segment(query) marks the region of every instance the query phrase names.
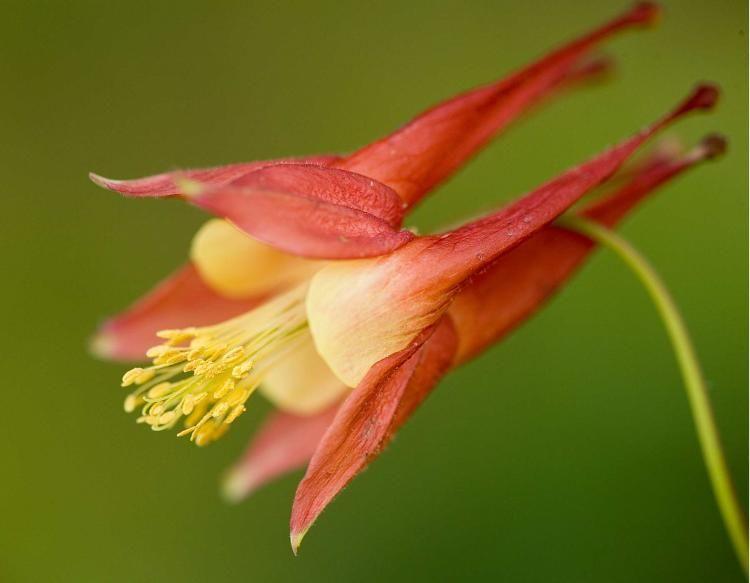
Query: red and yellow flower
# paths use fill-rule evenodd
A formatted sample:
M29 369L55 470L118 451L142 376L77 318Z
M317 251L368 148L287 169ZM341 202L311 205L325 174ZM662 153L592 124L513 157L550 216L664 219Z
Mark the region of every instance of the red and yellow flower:
M626 140L566 172L504 208L445 233L419 236L401 226L408 211L520 114L562 88L599 71L601 62L589 60L590 50L615 31L652 22L658 12L652 4L640 4L627 13L501 81L464 93L423 113L401 129L347 156L326 156L258 162L163 174L138 180L114 181L92 175L94 182L128 196L179 197L219 217L206 223L193 240L189 263L128 310L104 323L93 344L98 355L119 359L136 359L145 352L153 364L129 370L122 382L133 390L124 403L127 411L141 410L138 420L157 431L178 427L200 446L217 440L243 412L251 395L260 389L279 409L227 477L226 493L237 500L276 475L310 462L294 501L290 533L295 552L306 531L335 495L377 455L445 373L483 351L531 315L570 276L592 249L588 240L551 224L584 196L603 185L613 184L603 197L578 212L611 227L655 187L723 149L723 139L712 136L687 153L660 149L627 171L621 168L651 136L689 112L712 107L718 94L714 86L702 85L673 111Z

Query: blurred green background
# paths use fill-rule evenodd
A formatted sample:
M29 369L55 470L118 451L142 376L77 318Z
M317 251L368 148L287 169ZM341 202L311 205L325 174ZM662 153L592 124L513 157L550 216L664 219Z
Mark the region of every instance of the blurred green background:
M681 382L666 337L644 292L611 254L601 252L550 306L504 343L447 379L378 462L340 496L307 537L299 559L290 553L287 526L291 499L300 474L291 475L235 508L218 498L218 475L237 456L268 407L260 398L227 438L202 451L168 435L147 432L122 411L121 366L98 362L86 353L86 339L101 318L120 309L184 259L192 233L204 218L199 211L177 203L126 200L88 183L87 171L130 178L167 169L309 153L349 151L401 124L420 109L459 90L497 77L624 8L626 1L327 2L4 1L0 9L0 166L2 170L2 290L5 411L0 442L0 581L400 581L471 580L538 581L742 581L708 486ZM675 103L697 80L717 80L724 89L723 101L715 115L693 117L672 131L692 141L711 129L730 136L731 153L663 189L623 230L653 260L674 292L695 338L743 504L747 497L747 109L746 4L738 0L669 1L661 27L622 36L606 47L619 61L618 76L606 84L568 95L516 126L420 208L412 221L425 231L513 197L646 123Z

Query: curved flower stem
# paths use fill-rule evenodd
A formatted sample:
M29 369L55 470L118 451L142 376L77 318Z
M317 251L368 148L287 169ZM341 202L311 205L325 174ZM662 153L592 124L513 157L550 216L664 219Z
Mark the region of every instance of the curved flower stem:
M685 324L665 285L648 261L631 245L616 233L598 223L588 219L573 216L562 219L561 225L582 234L615 252L640 280L653 301L666 328L678 362L685 386L704 460L718 506L731 542L746 575L748 571L748 545L746 521L736 495L725 459L707 392L706 384Z

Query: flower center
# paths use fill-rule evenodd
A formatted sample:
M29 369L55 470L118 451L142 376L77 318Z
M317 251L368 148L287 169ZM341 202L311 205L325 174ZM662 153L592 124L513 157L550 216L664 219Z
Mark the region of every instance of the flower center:
M303 285L247 313L216 325L161 331L156 334L165 342L149 349L146 355L152 359L152 367L130 369L122 378L122 387L136 386L124 403L125 412L132 412L141 406L141 414L136 422L148 424L154 432L171 429L183 419L185 428L177 436L188 435L197 445L205 445L221 437L229 428L230 424L246 410L245 403L261 383L268 371L298 345L308 330L304 301L307 287Z

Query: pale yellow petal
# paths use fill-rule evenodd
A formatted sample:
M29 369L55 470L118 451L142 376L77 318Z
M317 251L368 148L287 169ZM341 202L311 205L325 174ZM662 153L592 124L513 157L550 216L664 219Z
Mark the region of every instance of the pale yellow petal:
M191 258L203 279L215 291L227 297L241 298L273 291L283 287L293 285L311 276L324 263L294 256L277 250L250 237L226 220L212 219L205 223L193 238L191 249Z
M357 386L374 363L405 348L425 328L437 321L448 307L453 292L418 264L420 254L429 241L415 241L400 249L396 253L378 258L330 263L313 276L307 296L307 316L317 350L331 369L342 382L351 387Z
M275 406L287 412L299 415L310 415L320 412L342 397L349 390L330 370L315 349L309 334L306 341L287 357L275 364L268 373L260 390Z

